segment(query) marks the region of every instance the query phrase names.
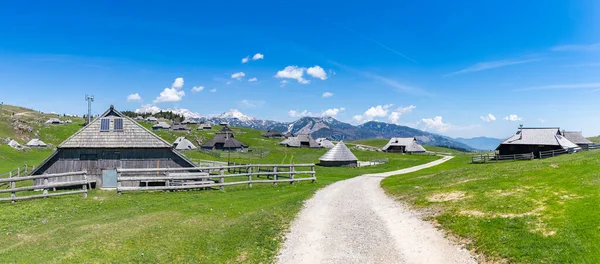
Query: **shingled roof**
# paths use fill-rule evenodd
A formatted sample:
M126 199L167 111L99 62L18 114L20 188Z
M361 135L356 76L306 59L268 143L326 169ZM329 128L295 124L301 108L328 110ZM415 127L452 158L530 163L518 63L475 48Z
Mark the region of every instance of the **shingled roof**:
M419 144L418 143L414 137L406 138L394 137L390 139L390 140L381 150L386 151L389 147L396 146L404 146L405 148L405 152L426 152L426 149L424 148Z
M320 148L321 146L314 140L310 134L302 134L294 137L290 137L279 143L281 145L285 145L288 147L298 147L307 146L310 148Z
M122 114L111 106L107 111L94 120L89 124L74 134L58 146L59 149L64 148L171 148L171 144L167 142L130 118ZM109 131L100 131L101 121L104 117L109 120ZM115 130L114 127L115 120L121 118L124 126L122 130Z
M342 141L341 141L319 158L320 161L358 161L357 157L352 153Z
M174 148L177 150L192 150L196 149L196 146L193 145L193 143L184 137L180 137L176 139L176 140L173 144Z
M225 148L246 148L249 146L236 139L232 133L216 133L214 137L213 138L202 145L202 148L212 148L216 146L218 144L223 144L224 149Z
M580 145L589 144L593 144L593 142L587 139L583 136L581 132L575 131L563 131L563 134L565 138L574 143Z
M563 136L557 126L552 128L520 128L518 132L514 135L500 144L503 145L538 145L559 146L565 149L574 148L578 148L578 146Z

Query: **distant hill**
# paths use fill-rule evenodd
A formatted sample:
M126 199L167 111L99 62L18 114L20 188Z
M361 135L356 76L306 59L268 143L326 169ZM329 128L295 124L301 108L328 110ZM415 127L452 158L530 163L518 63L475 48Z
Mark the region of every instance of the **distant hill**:
M304 117L292 122L280 122L268 120L263 120L248 116L243 114L237 110L233 109L228 112L222 114L218 116L204 119L215 124L225 122L232 126L243 127L264 130L278 130L284 132L290 132L294 134L311 134L316 138L324 137L336 140L343 140L350 141L364 139L382 138L387 139L394 137L414 137L422 144L446 147L463 151L468 151L475 150L475 148L451 138L408 127L373 121L357 126L342 122L331 117Z
M499 146L502 141L503 143L503 139L496 138L482 137L475 137L473 138L456 138L455 140L459 142L463 143L475 149L488 151L490 150L494 150Z

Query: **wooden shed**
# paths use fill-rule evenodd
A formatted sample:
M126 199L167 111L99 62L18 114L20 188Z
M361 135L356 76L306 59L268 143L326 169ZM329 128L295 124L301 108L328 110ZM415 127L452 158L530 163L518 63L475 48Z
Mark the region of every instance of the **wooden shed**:
M356 156L352 153L342 141L341 141L319 158L320 164L322 166L335 167L339 167L343 166L348 167L356 167L358 164L358 160Z
M576 131L564 131L562 132L565 138L574 143L580 147L585 150L589 149L590 146L593 145L593 142L585 138L582 134L582 132Z
M381 150L385 152L400 153L422 153L426 152L426 149L420 145L414 137L407 138L393 137Z
M228 126L224 126L221 131L217 132L213 138L205 143L201 147L202 149L211 150L215 150L240 151L244 151L249 146L236 139L233 132Z
M122 114L111 106L107 111L70 137L59 145L56 151L32 172L33 175L60 173L87 170L89 180L96 180L96 185L105 188L116 188L116 168L158 168L195 167L194 163L182 155L173 150L172 145L139 124L132 119ZM81 180L81 176L51 178L50 182L65 182ZM130 182L130 186L139 186L140 182ZM41 184L40 181L33 184Z
M269 130L265 133L261 135L264 137L269 138L284 138L284 136L280 131L276 130Z
M568 150L580 149L578 145L570 141L563 135L558 127L538 128L532 128L520 127L516 134L507 139L498 146L496 150L498 150L500 155L507 155L532 153L537 157L539 157L539 153L544 151L559 150L563 149Z

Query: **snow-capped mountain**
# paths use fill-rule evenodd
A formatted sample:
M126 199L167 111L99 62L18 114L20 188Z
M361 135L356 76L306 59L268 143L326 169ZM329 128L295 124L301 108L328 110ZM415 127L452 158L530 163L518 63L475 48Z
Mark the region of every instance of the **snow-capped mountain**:
M451 138L404 126L372 121L358 126L353 125L339 121L331 117L304 117L292 122L281 122L269 120L263 120L248 116L233 108L232 110L211 118L205 120L215 124L226 122L231 126L243 127L262 130L278 130L285 133L290 132L294 134L312 134L314 138L320 138L322 137L337 140L354 140L374 138L409 137L415 137L420 143L430 145L443 146L457 149L470 150L474 149L463 143L457 141Z

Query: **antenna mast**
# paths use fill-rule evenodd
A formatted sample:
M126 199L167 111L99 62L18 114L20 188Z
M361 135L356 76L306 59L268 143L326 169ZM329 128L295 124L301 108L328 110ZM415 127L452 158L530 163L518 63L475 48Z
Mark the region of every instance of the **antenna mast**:
M85 98L85 99L88 103L88 116L87 124L90 124L92 119L91 118L91 104L94 100L94 96L93 95L89 96L86 93Z

